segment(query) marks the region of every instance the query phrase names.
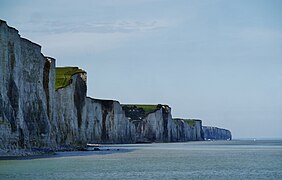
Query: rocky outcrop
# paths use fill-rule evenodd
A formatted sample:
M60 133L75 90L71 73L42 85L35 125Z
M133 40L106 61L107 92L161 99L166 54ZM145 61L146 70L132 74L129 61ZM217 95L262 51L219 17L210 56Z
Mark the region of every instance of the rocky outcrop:
M55 63L53 59L47 58L42 55L40 46L26 39L20 37L17 30L8 26L5 22L0 20L0 69L0 148L5 149L27 148L38 147L52 147L56 144L52 138L54 134L51 131L52 126L56 120L55 117L56 117L54 107L54 69Z
M232 138L231 132L229 130L215 127L207 126L203 126L203 128L204 136L205 140L231 140Z

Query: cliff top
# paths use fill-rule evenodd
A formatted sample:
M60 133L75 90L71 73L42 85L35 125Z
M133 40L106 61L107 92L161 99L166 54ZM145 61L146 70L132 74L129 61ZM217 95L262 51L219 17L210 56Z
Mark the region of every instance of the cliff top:
M13 27L9 26L6 21L5 21L1 19L0 20L0 26L3 24L9 28L13 30L17 33L19 33L19 31Z
M41 45L40 45L37 43L31 41L31 40L21 37L21 35L20 35L18 30L17 29L13 27L8 25L7 22L1 19L0 20L0 27L2 26L7 28L17 34L23 42L26 42L31 44L37 47L35 48L39 48L39 51L41 51Z
M231 131L225 128L218 127L212 126L203 126L204 129L215 129L229 131L231 134Z
M63 88L71 84L71 79L73 75L80 73L85 73L87 72L83 70L78 68L79 67L57 67L56 70L56 76L55 89L57 90L61 88Z
M195 126L195 125L197 121L201 121L202 120L194 119L187 119L177 118L173 118L174 122L181 121L185 122L186 123L190 126Z
M160 105L162 104L155 105L137 104L122 104L122 107L125 112L125 115L133 120L141 120L147 116L147 115L156 111L162 108L162 106L168 106L166 105Z
M146 114L151 113L149 112L154 112L155 110L160 109L159 105L150 105L134 104L122 104L123 107L132 108L140 108L144 110Z

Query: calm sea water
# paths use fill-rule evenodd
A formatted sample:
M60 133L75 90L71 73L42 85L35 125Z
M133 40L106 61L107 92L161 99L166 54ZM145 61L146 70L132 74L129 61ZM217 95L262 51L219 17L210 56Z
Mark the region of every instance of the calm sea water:
M18 160L0 160L0 180L13 179L160 179L249 179L282 179L282 140L270 141L259 141L234 140L232 141L195 142L181 143L140 144L134 145L112 145L108 147L111 151L79 152L61 152L54 156L45 158Z

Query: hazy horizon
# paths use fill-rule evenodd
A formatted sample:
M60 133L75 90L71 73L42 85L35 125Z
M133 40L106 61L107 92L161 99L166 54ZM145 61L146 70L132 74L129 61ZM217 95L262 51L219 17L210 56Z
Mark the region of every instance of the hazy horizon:
M88 83L88 96L104 99L114 99L123 104L167 104L171 106L173 117L188 118L195 118L203 120L203 125L220 127L229 129L235 139L244 138L282 138L282 1L276 0L236 0L231 1L217 0L179 0L175 1L167 0L107 0L103 1L91 0L72 2L66 0L56 1L39 1L33 0L1 1L0 19L7 21L8 25L17 28L21 36L41 45L43 54L55 58L57 66L77 66L87 71Z

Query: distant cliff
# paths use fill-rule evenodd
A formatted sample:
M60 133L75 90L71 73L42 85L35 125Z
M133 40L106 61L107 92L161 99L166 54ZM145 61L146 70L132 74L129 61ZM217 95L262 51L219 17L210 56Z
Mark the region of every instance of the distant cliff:
M17 30L7 25L6 22L0 20L0 135L0 153L17 150L49 149L53 150L64 149L75 147L83 147L88 143L125 143L148 142L173 142L196 141L215 138L228 139L231 133L211 128L202 128L202 120L188 119L172 118L171 109L168 105L136 105L120 104L118 101L94 99L86 96L87 92L87 86L86 81L87 75L85 71L76 67L55 67L55 59L42 55L40 46L26 39L20 37Z
M171 113L171 109L168 105L164 105L158 104L160 105L122 105L126 115L135 126L136 136L136 142L173 142L188 141L192 141L203 140L202 126L202 122L199 120L191 120L192 124L186 123L189 120L177 119L173 119Z
M205 140L231 140L232 138L231 132L229 130L220 128L207 126L203 126L203 128L204 136Z

